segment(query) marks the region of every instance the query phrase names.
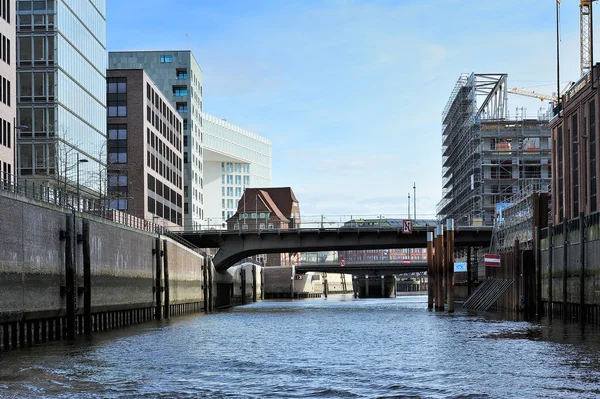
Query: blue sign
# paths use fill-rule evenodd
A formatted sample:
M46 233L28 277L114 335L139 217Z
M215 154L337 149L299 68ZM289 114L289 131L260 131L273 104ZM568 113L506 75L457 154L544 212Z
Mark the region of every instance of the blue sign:
M467 263L465 262L455 262L454 265L454 272L467 272Z

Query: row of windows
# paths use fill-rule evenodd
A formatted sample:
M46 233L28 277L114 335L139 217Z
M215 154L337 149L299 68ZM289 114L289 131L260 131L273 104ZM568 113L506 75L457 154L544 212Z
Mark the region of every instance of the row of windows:
M19 14L18 17L18 31L28 31L32 29L32 28L37 31L50 31L54 30L55 14Z
M109 117L123 117L127 116L127 79L123 77L117 78L107 78L107 113Z
M2 60L6 63L10 65L11 61L11 43L10 39L5 36L1 34L0 35L0 56Z
M19 124L21 128L18 132L20 137L31 137L33 133L37 137L48 137L54 135L55 113L55 107L37 107L33 108L24 106L20 106L18 110L19 118Z
M127 155L127 124L121 124L117 125L113 124L109 124L107 128L108 134L108 164L120 164L128 162Z
M11 22L10 17L11 12L10 7L12 0L1 0L0 9L0 17L9 23Z
M47 36L22 36L18 38L19 50L19 61L20 65L31 65L32 61L33 61L35 65L54 65L54 36Z
M55 77L54 72L38 71L19 72L19 100L22 102L41 102L45 103L54 101L54 86Z
M179 188L183 187L182 186L182 178L178 174L176 170L172 169L165 163L163 163L162 158L155 157L155 155L147 151L147 166L153 170L158 173L164 178Z
M248 176L235 175L235 184L234 181L234 175L222 175L222 184L234 184L241 185L242 183L242 176L243 178L243 184L245 185L249 185L250 179L250 177Z
M55 0L19 0L18 5L18 12L27 11L44 11L46 10L53 11L55 4Z
M158 113L155 113L148 104L146 111L147 115L147 121L160 133L174 146L181 152L181 145L180 136L171 129L171 126L168 126L165 122L161 120Z
M174 126L176 132L181 133L181 127L176 118L176 116L167 105L168 103L162 99L159 95L157 91L152 88L148 82L146 88L146 98L151 101L153 106L158 109L158 113L162 115L167 121L170 125Z
M0 78L2 82L0 89L0 101L5 104L9 106L11 105L11 82L5 78L0 76Z
M11 129L11 123L5 120L0 118L0 145L10 148L11 148L12 144L12 135L13 133Z
M12 166L10 163L2 162L2 166L0 170L0 177L4 183L7 183L11 181L13 177L12 174Z
M162 204L160 201L153 199L155 198L148 197L148 212L156 215L172 222L178 225L182 225L183 223L182 214L173 209L169 208L166 204Z
M162 197L167 201L169 201L175 206L181 208L182 204L182 195L175 192L175 191L158 179L156 179L151 175L147 173L147 180L148 190Z
M222 186L222 196L226 196L233 197L234 195L234 188L232 187L228 187ZM235 187L235 197L239 198L242 194L242 188L240 187Z
M221 171L223 172L227 171L229 173L233 173L234 171L237 173L241 173L242 171L245 173L249 173L250 171L250 165L246 163L233 163L227 162L229 163L222 162L221 165Z
M173 167L178 171L182 171L182 161L180 156L169 148L162 140L149 129L147 129L147 144L153 149L166 161Z

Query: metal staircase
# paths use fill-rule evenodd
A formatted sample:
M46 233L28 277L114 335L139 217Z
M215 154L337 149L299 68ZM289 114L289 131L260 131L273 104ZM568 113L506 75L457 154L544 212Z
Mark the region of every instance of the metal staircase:
M491 307L510 287L513 284L514 280L493 279L488 279L483 281L480 285L462 305L464 308L485 311Z

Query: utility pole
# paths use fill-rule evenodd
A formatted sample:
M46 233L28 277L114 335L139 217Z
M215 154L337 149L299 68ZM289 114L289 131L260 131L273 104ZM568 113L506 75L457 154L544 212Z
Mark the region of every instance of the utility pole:
M416 182L414 182L413 189L413 194L414 208L414 218L416 221L417 216L416 199Z
M410 201L411 197L410 196L410 191L408 194L408 219L412 218L411 217L411 210Z

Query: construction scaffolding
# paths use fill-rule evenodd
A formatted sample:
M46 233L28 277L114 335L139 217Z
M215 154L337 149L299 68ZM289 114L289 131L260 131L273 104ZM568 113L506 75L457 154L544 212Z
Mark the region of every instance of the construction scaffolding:
M493 225L499 211L513 202L514 198L528 190L548 193L551 182L550 169L550 143L549 112L539 112L537 119L528 119L523 109L517 111L514 118L510 118L507 108L507 74L463 74L459 78L442 115L442 187L442 198L437 207L438 220L453 218L459 225Z

